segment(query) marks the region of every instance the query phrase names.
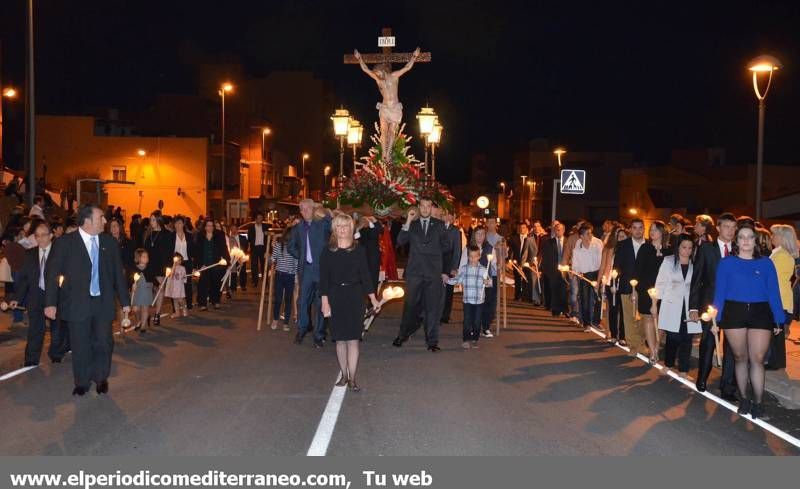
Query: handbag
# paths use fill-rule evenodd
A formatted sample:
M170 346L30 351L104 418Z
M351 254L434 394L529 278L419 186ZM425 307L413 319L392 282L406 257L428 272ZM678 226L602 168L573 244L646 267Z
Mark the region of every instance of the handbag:
M3 257L0 261L0 282L13 282L13 280L11 272L11 268L6 257Z

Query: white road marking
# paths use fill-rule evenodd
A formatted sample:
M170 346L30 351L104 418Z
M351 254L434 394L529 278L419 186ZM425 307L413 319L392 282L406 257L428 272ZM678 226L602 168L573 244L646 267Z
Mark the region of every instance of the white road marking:
M340 387L334 386L308 451L306 456L325 456L334 431L346 391L346 386ZM335 379L339 381L339 374Z
M4 381L26 372L33 369L37 368L37 366L33 365L35 366L29 366L18 369L0 376L0 381Z
M738 407L731 403L707 391L703 392L698 391L695 384L687 379L681 377L669 368L666 373L671 377L680 382L698 394L702 395L723 407L737 414ZM761 419L753 419L749 414L742 417L796 447L800 448L800 440ZM637 358L644 362L649 364L649 358L637 352ZM592 331L600 337L605 338L605 333L593 327ZM627 347L614 343L615 346L627 352L631 350ZM663 370L667 367L657 364L652 366L659 370Z

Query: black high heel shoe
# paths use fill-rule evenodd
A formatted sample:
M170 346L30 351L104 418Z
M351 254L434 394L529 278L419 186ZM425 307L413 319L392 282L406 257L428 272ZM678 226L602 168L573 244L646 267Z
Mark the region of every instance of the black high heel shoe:
M739 407L737 411L738 415L746 415L751 413L752 405L751 401L748 399L742 399L739 403Z
M340 387L346 386L349 384L349 380L346 375L342 372L341 373L340 378L335 384L335 386Z
M764 418L764 410L763 403L753 403L750 412L751 416L755 421L755 419Z
M160 314L156 314L152 316L152 325L155 326L160 326Z
M349 387L352 392L360 392L361 389L360 388L353 379L351 379L347 381Z

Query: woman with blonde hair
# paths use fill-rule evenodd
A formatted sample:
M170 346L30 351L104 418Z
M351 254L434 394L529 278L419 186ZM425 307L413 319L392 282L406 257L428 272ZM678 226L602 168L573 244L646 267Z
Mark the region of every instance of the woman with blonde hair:
M370 273L365 250L354 239L354 222L351 216L339 213L332 221L332 231L328 247L323 248L320 259L320 272L319 291L321 298L322 315L328 319L333 339L336 343L336 349L341 375L335 385L340 387L349 386L353 392L361 390L355 380L359 357L359 342L361 338L365 308L363 297L368 296L376 312L381 308L374 292L376 287Z
M784 330L778 339L783 340L790 335L789 327L792 321L794 306L794 300L792 286L792 279L795 273L795 264L799 255L795 230L793 226L784 224L777 224L770 227L771 241L773 248L770 258L773 262L777 271L781 300L786 317L783 322ZM772 356L777 358L770 359L771 368L785 368L785 345L779 341L774 343L784 346L782 353L773 349Z

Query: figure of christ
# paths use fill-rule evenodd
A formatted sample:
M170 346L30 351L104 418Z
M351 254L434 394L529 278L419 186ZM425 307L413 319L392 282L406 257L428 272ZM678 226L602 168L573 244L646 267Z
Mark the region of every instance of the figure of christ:
M398 98L398 90L399 78L412 68L420 53L421 49L417 48L410 59L403 68L393 72L389 63L379 63L371 70L364 62L358 50L354 50L354 55L364 72L376 81L383 99L382 103L378 103L376 107L379 111L381 147L384 162L389 162L391 158L391 149L394 143L394 139L402 120L402 106Z

